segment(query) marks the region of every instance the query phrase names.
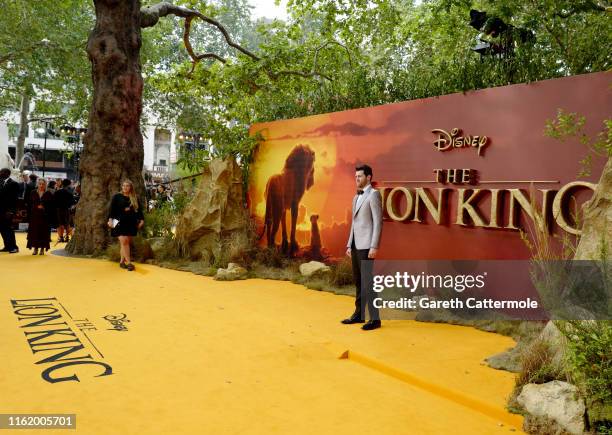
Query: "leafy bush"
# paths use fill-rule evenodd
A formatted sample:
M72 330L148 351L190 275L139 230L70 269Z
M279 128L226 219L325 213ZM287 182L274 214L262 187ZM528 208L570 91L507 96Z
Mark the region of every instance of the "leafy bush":
M182 213L186 206L191 200L191 196L185 191L180 191L173 194L172 199L173 197L173 210L176 215L180 215Z
M557 327L567 339L567 355L568 369L572 379L583 391L588 402L612 403L612 326L610 321L568 321L566 322L556 322Z
M145 226L144 231L147 238L156 237L172 237L172 231L176 221L175 213L172 207L171 203L167 202L145 214Z
M541 384L555 380L567 380L567 376L564 369L558 361L555 361L555 354L554 350L549 342L540 338L535 338L530 343L522 344L529 338L525 337L525 341L519 343L517 346L521 346L519 353L520 372L516 376L514 389L508 400L508 408L512 413L525 414L524 408L518 403L517 398L521 392L524 385L531 383Z
M345 256L338 263L331 265L331 273L329 276L329 282L333 285L337 287L341 287L351 285L355 284L354 283L351 260Z

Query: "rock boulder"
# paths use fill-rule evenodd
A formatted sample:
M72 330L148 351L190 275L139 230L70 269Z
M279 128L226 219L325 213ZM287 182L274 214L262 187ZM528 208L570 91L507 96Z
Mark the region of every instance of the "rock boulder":
M214 278L216 280L229 281L234 280L247 279L248 271L244 268L235 263L229 263L227 268L222 268L218 269Z
M526 384L517 398L518 403L526 409L531 415L553 421L557 424L564 430L572 434L582 434L584 431L584 424L585 406L583 401L579 398L577 388L573 385L560 381L553 381L542 384Z
M200 259L208 264L225 263L234 255L250 247L248 230L249 226L249 220L248 213L243 204L242 170L233 159L221 160L217 159L210 162L203 172L199 186L195 192L191 201L186 207L178 222L176 230L176 241L179 252L182 256L189 257L194 260Z
M305 277L309 277L318 272L324 273L331 271L330 267L321 262L315 261L309 261L311 262L304 263L299 266L300 273Z

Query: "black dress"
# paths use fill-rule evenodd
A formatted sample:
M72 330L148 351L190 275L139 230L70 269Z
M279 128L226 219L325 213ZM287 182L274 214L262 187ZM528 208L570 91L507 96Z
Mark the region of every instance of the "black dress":
M109 219L116 219L120 222L111 231L111 236L136 236L138 228L138 223L140 220L144 220L143 214L140 208L136 209L132 206L129 197L124 195L121 193L117 193L112 197L109 215Z
M50 221L50 214L53 209L53 195L47 190L41 197L36 190L31 192L30 197L30 219L27 236L27 248L39 248L50 249L51 232Z
M54 201L56 208L56 213L58 226L70 226L70 209L74 204L74 197L72 193L66 188L61 188L55 192L54 197Z
M49 224L52 229L58 227L57 220L57 209L55 199L55 190L50 189L46 191L51 195L51 200L48 205L47 214Z

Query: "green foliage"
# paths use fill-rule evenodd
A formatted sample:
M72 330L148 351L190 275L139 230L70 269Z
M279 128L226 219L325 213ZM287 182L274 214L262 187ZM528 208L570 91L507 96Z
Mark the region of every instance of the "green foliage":
M520 358L521 364L521 371L517 377L516 382L516 388L519 388L529 383L534 383L539 384L549 382L558 379L566 379L560 366L554 362L554 351L549 343L536 337L530 344L521 354Z
M191 197L184 191L180 191L173 194L173 211L178 215L182 214L183 211L187 205L191 200Z
M608 119L604 120L604 128L595 138L591 138L585 131L586 118L576 113L568 113L559 108L556 120L547 120L544 134L548 136L562 141L574 139L590 151L580 162L582 167L579 177L586 177L591 175L592 159L593 155L612 157L612 119Z
M32 98L36 97L36 108L30 117L47 116L60 116L64 119L73 122L86 119L91 91L91 77L89 64L85 50L86 42L95 18L91 2L85 2L78 0L0 0L0 7L3 11L0 15L0 115L10 111L19 111L20 98L25 94Z
M191 201L189 195L185 192L178 192L173 195L173 201L167 201L163 202L145 215L145 223L144 232L147 238L158 237L163 237L169 239L174 238L174 230L179 218L186 206Z
M555 323L567 340L567 359L572 380L582 388L588 401L608 404L612 403L612 326L610 321L569 321Z
M170 202L164 202L159 206L148 212L145 216L145 225L144 229L147 238L160 237L172 238L174 226L176 225L177 214Z
M350 109L489 87L609 69L612 61L605 48L612 43L612 25L605 13L585 3L577 7L575 2L559 1L498 3L492 0L475 2L444 0L427 0L419 3L391 0L323 0L289 1L291 20L287 23L278 21L245 25L250 11L242 3L225 0L206 10L229 28L230 34L256 52L261 60L253 60L209 39L216 31L205 25L192 33L192 39L201 41L199 52L214 52L227 58L226 64L201 62L191 75L191 62L183 56L181 62L171 62L148 79L149 93L156 96L150 103L168 125L176 123L180 129L202 132L211 141L217 156L235 155L246 168L257 142L249 137L249 126L256 123ZM504 58L489 56L481 57L472 51L478 31L469 26L469 11L473 6L535 35L535 42L514 41L513 54ZM203 166L212 153L208 150L182 155L181 165L194 169ZM225 11L235 9L239 15L223 15ZM175 20L174 41L180 31ZM188 5L204 7L200 2L192 1Z

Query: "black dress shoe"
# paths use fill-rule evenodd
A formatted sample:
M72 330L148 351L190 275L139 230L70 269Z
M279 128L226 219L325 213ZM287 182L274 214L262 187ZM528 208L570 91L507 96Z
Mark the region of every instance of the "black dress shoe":
M341 321L342 324L347 324L364 323L365 321L366 320L362 320L359 315L353 314L352 316L348 318Z
M381 327L381 321L379 320L370 320L362 326L362 329L367 331L368 330L373 330Z
M7 252L11 251L7 248L5 247L1 249L0 248L0 252Z
M14 249L10 249L8 252L11 254L18 253L19 251L19 249L17 248L12 248Z

